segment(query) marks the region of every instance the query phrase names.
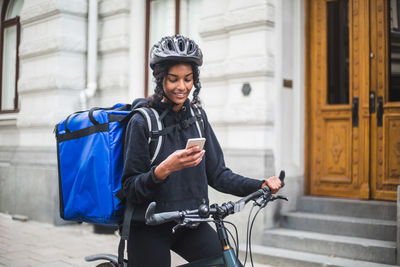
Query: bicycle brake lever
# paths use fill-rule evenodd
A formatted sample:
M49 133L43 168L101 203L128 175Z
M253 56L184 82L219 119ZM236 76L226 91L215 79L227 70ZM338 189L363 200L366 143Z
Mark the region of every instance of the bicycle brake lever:
M175 234L176 230L178 230L180 228L185 226L187 224L185 223L181 223L176 225L172 228L172 233Z
M275 199L281 199L287 201L288 201L288 198L284 196L280 195L279 195L275 197L277 198Z
M281 195L273 195L270 200L270 201L274 201L275 200L280 199L288 201L288 198Z
M254 205L256 205L263 208L264 207L265 207L268 202L270 202L274 201L278 199L280 199L288 201L288 198L285 197L281 195L269 195L265 196L265 195L258 198L258 199L254 201Z

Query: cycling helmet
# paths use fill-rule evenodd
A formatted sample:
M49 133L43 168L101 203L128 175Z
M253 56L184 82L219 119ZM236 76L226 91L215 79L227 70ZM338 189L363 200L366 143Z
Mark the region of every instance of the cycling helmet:
M192 40L188 38L178 34L177 35L164 37L157 43L153 46L150 52L150 67L154 70L154 65L158 63L170 60L175 61L181 61L185 62L194 63L199 66L203 65L202 64L202 58L203 56L201 50L197 44Z

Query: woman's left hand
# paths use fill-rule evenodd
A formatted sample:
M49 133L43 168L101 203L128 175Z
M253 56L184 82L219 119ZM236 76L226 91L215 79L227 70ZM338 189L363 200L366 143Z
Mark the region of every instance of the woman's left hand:
M280 189L282 184L280 180L277 176L273 176L266 179L266 180L262 185L261 187L264 188L266 186L267 186L271 189L271 193L274 194Z

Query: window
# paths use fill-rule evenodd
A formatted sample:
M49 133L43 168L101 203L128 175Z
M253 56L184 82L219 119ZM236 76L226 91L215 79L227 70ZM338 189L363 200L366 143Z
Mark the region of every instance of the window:
M149 70L149 51L152 45L160 40L164 36L176 34L180 33L195 40L199 45L200 37L197 29L200 13L201 15L201 0L146 0L146 20L145 61L145 96L147 97L151 89L151 82L153 78L152 74Z
M23 5L23 0L0 0L1 13L0 32L0 63L1 61L0 70L0 112L14 112L18 110L18 100L17 85L19 70L19 58L18 49L20 41L20 20L19 15Z
M388 11L390 20L389 23L389 63L389 101L392 102L396 101L400 101L400 29L399 25L400 7L400 0L389 0L390 7Z
M327 2L327 69L328 85L327 100L328 104L349 104L349 21L348 17L349 9L349 5L348 0L338 0L336 1L331 1Z

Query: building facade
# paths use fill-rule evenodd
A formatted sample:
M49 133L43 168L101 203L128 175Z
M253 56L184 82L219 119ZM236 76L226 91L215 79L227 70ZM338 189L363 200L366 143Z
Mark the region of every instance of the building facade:
M154 87L148 65L148 50L161 36L181 33L196 40L203 50L204 64L201 68L201 100L224 151L227 165L236 172L251 177L263 179L284 169L287 175L286 186L282 192L290 198L290 203L272 205L259 219L255 231L259 233L277 224L280 213L296 209L298 199L305 195L312 195L396 201L400 178L399 90L397 86L397 1L326 1L228 0L33 0L1 0L1 52L0 161L0 212L26 215L35 220L59 224L56 144L53 132L54 125L72 112L94 106L110 106L118 102L130 103L133 99L151 94ZM211 189L211 202L224 202L228 197ZM244 230L246 214L233 219Z

